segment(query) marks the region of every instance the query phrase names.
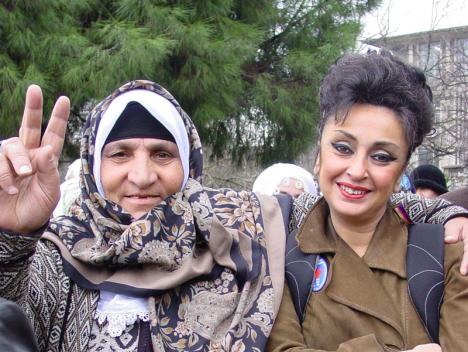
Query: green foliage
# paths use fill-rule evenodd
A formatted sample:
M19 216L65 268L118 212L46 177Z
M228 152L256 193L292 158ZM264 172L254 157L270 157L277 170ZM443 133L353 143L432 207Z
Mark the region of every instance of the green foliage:
M263 163L292 160L314 140L318 88L321 78L334 60L352 47L360 29L359 18L375 6L378 0L284 0L280 1L252 0L138 0L69 0L45 1L7 0L0 4L0 105L0 134L4 137L15 134L21 117L26 87L31 83L40 84L44 90L47 115L55 98L62 94L69 95L73 104L67 153L76 153L76 144L71 137L76 136L89 106L128 80L141 78L156 81L169 89L195 121L204 143L212 146L213 157L230 156L237 161L252 157Z

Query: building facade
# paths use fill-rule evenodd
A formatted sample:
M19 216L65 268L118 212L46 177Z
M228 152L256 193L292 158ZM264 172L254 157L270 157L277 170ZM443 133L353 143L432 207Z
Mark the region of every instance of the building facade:
M422 69L428 78L432 90L435 107L435 122L433 131L428 135L423 145L419 147L410 162L410 168L423 164L434 164L444 171L450 189L468 185L468 26L445 29L390 37L384 37L367 41L371 45L388 49L406 61Z

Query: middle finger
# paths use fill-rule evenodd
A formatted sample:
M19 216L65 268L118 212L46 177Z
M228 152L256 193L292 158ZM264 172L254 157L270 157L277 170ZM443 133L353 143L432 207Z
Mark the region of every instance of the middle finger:
M41 145L51 145L53 153L57 159L60 157L61 152L64 142L66 132L67 124L70 112L70 102L68 97L62 96L57 99L54 107L42 140Z

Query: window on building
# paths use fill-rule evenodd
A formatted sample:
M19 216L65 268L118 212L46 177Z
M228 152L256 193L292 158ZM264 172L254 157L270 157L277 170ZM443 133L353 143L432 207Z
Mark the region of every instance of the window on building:
M417 65L422 69L429 74L434 76L438 76L440 72L440 67L439 69L440 61L442 56L441 43L439 42L431 42L427 43L423 43L419 44L417 48L418 52L418 56Z
M433 164L434 162L435 157L433 151L430 150L423 146L420 146L417 150L417 156L418 164Z
M454 61L456 65L460 65L459 68L464 70L468 70L468 38L464 38L466 39L458 39L454 41L453 49L454 53Z

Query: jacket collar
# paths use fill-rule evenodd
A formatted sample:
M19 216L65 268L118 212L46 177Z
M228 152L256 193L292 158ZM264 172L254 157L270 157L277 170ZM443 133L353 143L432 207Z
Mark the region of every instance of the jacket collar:
M388 207L377 227L373 237L363 258L370 268L389 271L397 275L401 278L407 279L406 268L406 255L402 255L402 249L406 253L408 237L408 228L400 219L393 209Z
M326 253L336 253L337 238L334 233L330 233L327 229L329 226L328 217L329 219L329 208L324 198L320 198L311 209L298 233L297 238L300 250L305 253L311 253L315 254Z
M375 269L390 271L402 278L406 278L406 260L404 255L401 255L402 248L406 248L408 237L407 227L391 207L389 205L377 227L370 244L363 258L369 267ZM341 241L335 231L331 222L329 214L329 208L324 198L321 198L311 210L307 216L302 227L297 236L298 243L302 252L318 254L323 253L336 253L338 241Z

